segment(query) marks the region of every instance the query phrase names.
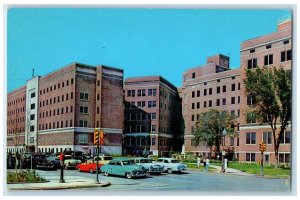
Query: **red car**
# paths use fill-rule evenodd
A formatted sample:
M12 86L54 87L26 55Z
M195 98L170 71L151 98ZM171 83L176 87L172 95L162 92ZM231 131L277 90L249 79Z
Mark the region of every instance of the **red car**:
M92 173L96 172L96 163L81 163L76 165L76 169L80 172L88 172ZM98 164L98 172L102 171L100 169L102 165L103 164Z

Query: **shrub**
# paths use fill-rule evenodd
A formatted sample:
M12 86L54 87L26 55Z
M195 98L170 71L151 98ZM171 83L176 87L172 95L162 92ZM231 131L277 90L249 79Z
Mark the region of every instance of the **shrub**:
M32 182L37 182L46 181L46 180L38 175L35 170L32 171L28 170L26 171L8 172L7 175L7 181L8 183L25 182L31 183Z

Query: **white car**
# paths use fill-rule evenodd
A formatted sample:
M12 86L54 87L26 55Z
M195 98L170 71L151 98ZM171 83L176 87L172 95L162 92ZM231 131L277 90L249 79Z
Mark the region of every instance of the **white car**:
M163 158L158 158L157 163L162 164L164 167L164 171L167 171L168 173L179 172L183 172L181 171L186 170L187 166L187 165L181 163L180 161L173 158L167 158L161 157Z
M155 163L153 163L151 158L147 158L137 157L138 158L133 158L135 164L140 165L146 168L149 173L152 174L159 174L163 172L164 168L165 167L161 164Z

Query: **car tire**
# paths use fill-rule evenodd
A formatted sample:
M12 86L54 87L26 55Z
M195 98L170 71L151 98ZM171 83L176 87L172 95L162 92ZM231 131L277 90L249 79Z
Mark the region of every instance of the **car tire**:
M132 178L132 173L131 172L127 172L126 175L127 178L130 179Z
M105 177L106 176L109 176L109 173L108 172L104 172Z
M172 172L173 172L171 168L170 168L166 171L170 174L172 174Z
M82 169L78 168L78 171L81 172L81 170Z
M94 170L92 168L88 171L92 174L94 173Z

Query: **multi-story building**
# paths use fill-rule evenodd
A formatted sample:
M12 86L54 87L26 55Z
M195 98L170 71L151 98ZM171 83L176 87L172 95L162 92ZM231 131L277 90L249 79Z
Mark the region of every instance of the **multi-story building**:
M245 77L245 69L251 69L264 66L271 67L277 67L282 66L286 70L291 70L292 60L292 20L289 18L280 19L276 32L251 39L242 42L240 51L241 57L241 75L244 80ZM239 161L255 162L260 161L260 152L257 145L262 142L266 143L267 149L264 153L264 163L274 163L275 161L274 145L270 125L266 124L261 124L256 121L256 119L250 116L242 118L240 124L240 148L238 154ZM279 150L279 162L283 162L290 163L291 126L289 125L281 141L281 144ZM241 101L242 107L246 110L252 103L255 97L246 96L244 84L241 85ZM278 130L280 125L278 121Z
M182 112L185 124L184 138L185 150L189 152L199 153L205 157L210 155L210 148L206 146L206 143L202 143L198 144L194 138L194 134L193 134L196 121L198 121L201 113L206 112L210 109L227 110L233 115L237 117L236 122L240 119L242 114L241 109L241 94L240 96L241 82L240 69L229 69L229 57L219 54L214 56L207 58L207 64L203 66L198 67L187 70L183 75L183 81L182 96L183 100ZM232 146L238 145L238 138L231 137L233 138L226 138L225 143L223 141L223 145Z
M11 139L16 133L24 135L23 150L29 151L50 152L56 153L65 150L80 150L90 154L94 154L95 148L93 141L93 133L95 128L100 128L104 130L105 134L105 144L101 147L102 151L117 154L122 154L122 138L124 115L123 92L123 70L104 66L99 66L95 67L76 63L69 65L42 77L37 76L27 81L27 85L20 89L8 94L8 117L12 116L12 120L21 120L20 124L13 123L19 126L16 132L11 130L14 128L8 121L8 139L8 151L12 151L15 144L11 144Z
M124 154L142 154L146 155L150 154L157 155L163 155L171 150L180 150L178 146L183 145L178 143L178 137L181 133L180 124L181 119L179 98L177 88L160 76L150 76L148 77L135 77L126 79L124 84L125 98L125 120L124 143Z

